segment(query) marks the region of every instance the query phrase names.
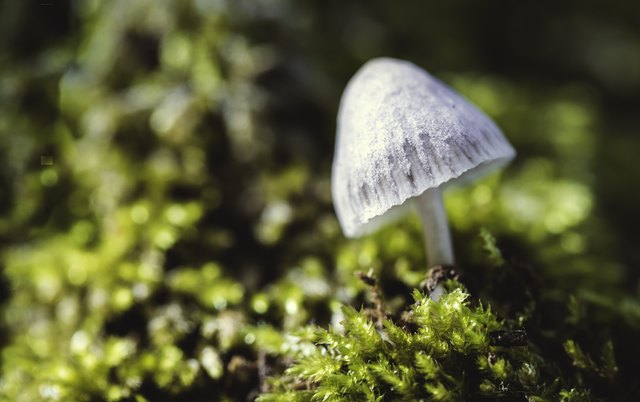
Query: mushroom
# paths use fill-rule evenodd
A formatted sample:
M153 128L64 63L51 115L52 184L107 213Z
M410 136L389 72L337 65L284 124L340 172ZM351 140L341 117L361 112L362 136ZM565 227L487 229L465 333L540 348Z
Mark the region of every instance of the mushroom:
M463 97L419 67L410 62L388 58L377 58L366 63L349 82L342 97L338 113L336 145L332 169L332 194L338 219L346 237L355 238L367 234L395 220L415 207L422 221L429 267L453 265L455 261L441 191L451 184L470 181L501 167L515 156L515 151L492 120Z

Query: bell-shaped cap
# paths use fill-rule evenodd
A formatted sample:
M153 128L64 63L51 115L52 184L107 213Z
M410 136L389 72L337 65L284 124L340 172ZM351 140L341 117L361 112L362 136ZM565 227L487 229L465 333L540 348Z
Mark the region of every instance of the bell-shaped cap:
M388 58L378 58L367 62L349 82L342 97L338 115L336 144L332 170L332 194L337 215L346 237L356 237L368 233L397 218L409 210L407 200L420 195L428 189L459 181L472 179L502 166L515 156L515 151L492 120L477 108L440 81L410 62Z

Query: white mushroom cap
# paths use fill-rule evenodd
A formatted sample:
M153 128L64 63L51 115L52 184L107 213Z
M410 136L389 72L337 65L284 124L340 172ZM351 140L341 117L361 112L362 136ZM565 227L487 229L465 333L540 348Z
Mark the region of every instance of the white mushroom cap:
M425 71L410 62L388 58L378 58L367 62L349 82L342 97L338 115L336 144L332 170L332 194L338 218L346 237L357 237L370 232L408 212L408 199L418 196L428 189L457 181L472 179L502 166L515 156L515 151L492 120L468 101Z

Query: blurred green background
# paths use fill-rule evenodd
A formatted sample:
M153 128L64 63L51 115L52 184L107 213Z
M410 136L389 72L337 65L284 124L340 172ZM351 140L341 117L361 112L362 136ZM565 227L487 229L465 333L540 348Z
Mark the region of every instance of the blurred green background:
M591 327L581 328L584 340L613 337L622 376L630 379L640 364L633 333L640 327L640 169L637 165L640 144L640 4L629 1L423 1L165 0L0 1L0 235L2 376L0 394L7 400L208 400L253 398L260 391L254 361L262 353L279 354L255 343L312 322L322 325L340 322L339 303L363 305L366 291L352 273L374 267L392 306L403 307L426 271L420 228L415 216L362 240L346 241L337 223L330 200L330 173L338 103L346 82L363 63L373 57L388 56L411 60L445 81L492 116L518 151L518 157L503 173L445 195L457 256L468 277L470 290L487 299L504 316L516 315L526 303L507 290L491 290L492 278L484 271L479 230L485 228L495 235L506 257L530 267L550 309L533 321L538 327L556 329L570 311L589 317Z

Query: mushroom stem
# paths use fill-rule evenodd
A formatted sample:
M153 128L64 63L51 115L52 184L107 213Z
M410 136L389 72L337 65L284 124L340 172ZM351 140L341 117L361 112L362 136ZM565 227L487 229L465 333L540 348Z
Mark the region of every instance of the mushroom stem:
M417 197L415 201L418 213L422 221L429 268L439 265L454 265L454 259L451 238L448 224L440 189L436 187L427 190Z

